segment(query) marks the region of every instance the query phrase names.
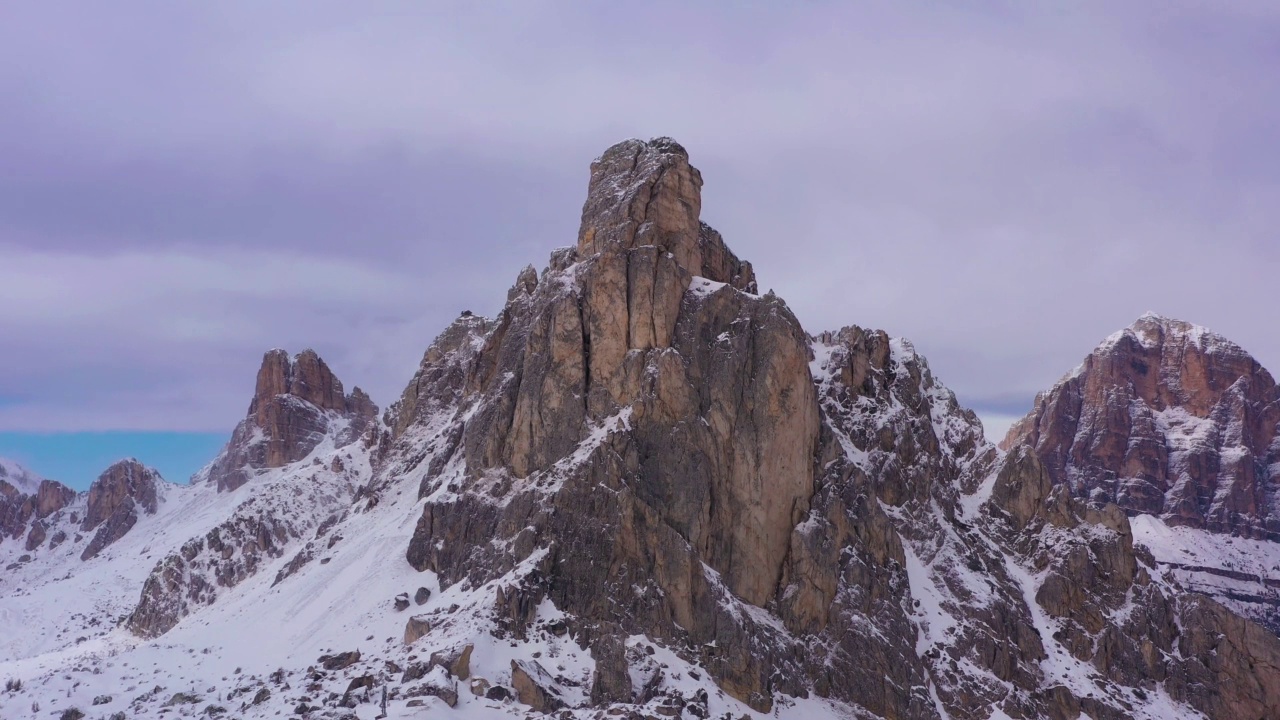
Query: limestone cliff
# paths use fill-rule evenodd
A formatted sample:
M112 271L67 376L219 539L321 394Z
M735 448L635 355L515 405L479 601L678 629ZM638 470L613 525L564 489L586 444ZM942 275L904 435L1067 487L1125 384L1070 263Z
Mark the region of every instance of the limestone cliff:
M1160 561L1188 587L1201 591L1280 632L1280 575L1273 559L1280 557L1280 494L1275 486L1280 477L1280 390L1269 373L1243 349L1221 336L1189 323L1149 314L1102 342L1075 371L1037 398L1033 410L1011 429L1003 445L1034 447L1053 483L1067 485L1072 495L1098 502L1113 502L1131 516ZM1251 550L1238 549L1225 537L1234 535Z
M577 246L555 251L544 271L522 270L497 318L461 317L435 341L399 402L387 414L373 485L389 490L411 478L425 502L405 556L414 568L434 573L442 587L494 588L486 602L458 610L461 617L492 617L496 631L517 644L543 630L538 616L548 604L564 617L556 622L599 658L590 702L645 705L655 697L632 679L644 661L630 654L627 637L643 636L710 672L720 690L761 712L812 694L884 718L987 718L993 706L1015 718L1161 718L1164 707L1194 708L1212 718L1236 717L1273 703L1276 641L1207 599L1188 596L1134 543L1125 515L1103 495L1078 499L1055 489L1051 474L1029 448L1002 458L909 343L856 327L809 337L780 298L756 295L754 274L699 217L701 176L674 140L620 142L593 163ZM568 690L522 665L520 698L538 709ZM457 631L457 615L411 620L405 635L422 644ZM1206 694L1202 678L1226 662L1235 678Z
M1077 370L1037 398L1033 411L1010 430L1004 445L1026 444L1035 448L1055 482L1068 483L1076 495L1105 497L1130 513L1158 514L1168 522L1250 537L1280 540L1280 509L1272 486L1280 452L1276 431L1280 423L1280 390L1269 373L1241 348L1222 337L1189 323L1149 314L1096 347Z
M328 438L337 448L351 443L363 433L377 416L377 408L366 394L357 387L348 395L343 395L343 385L319 356L310 349L291 358L285 350L274 349L265 354L257 376L256 387L246 418L239 423L226 447L197 480L214 483L221 491L235 490L264 470L282 467L305 458Z
M155 470L144 466L135 459L126 459L114 464L101 474L88 491L85 516L80 529L86 532L97 530L92 539L83 552L81 558L86 560L95 556L109 545L125 535L136 523L140 514L156 514L158 506L158 489L163 480Z

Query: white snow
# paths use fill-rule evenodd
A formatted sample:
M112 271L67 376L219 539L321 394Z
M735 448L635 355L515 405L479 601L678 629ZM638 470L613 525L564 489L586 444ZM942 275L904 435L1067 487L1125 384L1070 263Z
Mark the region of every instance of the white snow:
M960 498L959 507L962 516L968 521L978 517L981 506L989 500L992 494L998 473L994 471L988 474L972 495L965 495Z
M717 292L723 288L727 287L726 283L714 281L704 277L698 276L694 276L691 280L688 291L699 297L707 297Z
M956 619L943 609L939 590L930 573L913 550L910 543L904 541L903 546L909 583L915 607L915 616L919 631L916 648L917 654L923 656L932 646L948 646L957 623Z
M1239 612L1248 615L1252 612L1233 596L1264 598L1280 606L1280 543L1235 537L1188 527L1172 526L1151 515L1140 515L1131 519L1134 542L1148 547L1158 563L1171 569L1175 577L1187 588L1213 596Z

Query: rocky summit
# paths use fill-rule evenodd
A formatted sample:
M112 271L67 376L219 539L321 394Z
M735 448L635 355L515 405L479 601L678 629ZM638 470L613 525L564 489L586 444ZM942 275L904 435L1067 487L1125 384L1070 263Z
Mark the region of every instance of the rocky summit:
M1001 451L907 340L857 326L811 334L702 218L701 175L674 139L619 142L592 162L577 242L520 271L494 318L464 312L429 345L403 394L381 415L362 392L348 394L319 356L272 351L264 358L249 411L220 455L187 486L148 485L135 467L110 471L84 501L75 532L130 526L95 556L46 549L0 575L0 615L29 618L29 627L0 640L0 672L21 674L21 688L0 696L0 714L87 706L128 717L159 717L180 708L227 716L341 718L388 717L883 718L898 720L1272 718L1280 706L1280 640L1252 605L1196 579L1176 553L1211 548L1220 539L1254 543L1258 559L1277 548L1268 489L1275 460L1275 385L1236 346L1191 326L1150 316L1106 343L1015 428ZM71 597L56 623L38 608L57 593ZM0 561L19 551L0 543Z
M229 443L200 480L213 483L222 491L236 490L262 470L278 468L305 458L328 436L338 444L348 444L363 433L377 414L377 408L366 394L357 387L348 395L343 395L343 385L319 356L309 349L291 358L285 350L275 349L265 354L257 377L256 388L245 419L238 425Z
M1074 493L1116 503L1128 513L1156 515L1168 523L1262 539L1280 540L1280 501L1273 486L1280 458L1277 430L1280 419L1280 389L1266 370L1239 346L1203 328L1149 313L1096 348L1079 368L1037 399L1033 411L1011 429L1003 445L1028 444L1034 448L1056 482L1069 484Z
M1054 483L1066 485L1074 496L1115 504L1138 521L1164 565L1178 572L1185 582L1280 630L1280 556L1270 549L1280 538L1280 389L1266 369L1239 346L1202 327L1149 313L1103 342L1074 371L1036 399L1033 411L1013 427L1002 444L1008 448L1023 445L1033 448ZM1253 552L1233 552L1228 536L1234 536Z

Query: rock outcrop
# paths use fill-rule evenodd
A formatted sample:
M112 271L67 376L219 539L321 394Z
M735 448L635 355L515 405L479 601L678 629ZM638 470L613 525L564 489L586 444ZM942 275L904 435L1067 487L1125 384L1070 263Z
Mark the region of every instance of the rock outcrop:
M135 634L154 639L195 614L171 639L180 644L223 631L262 633L262 646L216 642L169 655L204 686L254 717L285 713L345 716L383 682L393 714L442 702L463 714L514 700L526 714L558 717L862 717L900 720L1262 718L1280 704L1280 638L1213 599L1188 591L1175 571L1138 541L1153 534L1108 476L1110 434L1089 432L1079 454L1028 440L1001 454L908 341L854 326L810 336L778 296L756 294L754 273L699 216L701 177L678 143L662 138L614 145L593 164L577 246L553 251L545 270L522 269L495 319L464 313L427 348L415 377L381 419L357 393L348 396L317 357L268 354L248 416L204 483L165 493L166 519L200 506L191 534L170 521L156 534L158 559L124 625ZM1241 443L1207 444L1230 456L1264 435L1268 410L1233 371L1253 368L1185 352L1168 368L1203 362L1202 381L1096 391L1152 405L1165 397L1202 410ZM28 544L68 542L64 529L102 533L146 513L146 490L119 473L30 529ZM137 681L127 647L76 676L84 694ZM12 576L0 575L1 587L41 586L44 559L3 547ZM1231 528L1266 528L1267 513L1215 513L1211 502L1204 523L1227 517ZM1132 331L1143 352L1175 342L1175 329ZM110 572L125 553L113 552L86 568ZM148 697L177 697L160 686L132 702L140 717ZM253 492L215 496L252 477ZM1072 419L1046 410L1042 430ZM217 682L206 669L238 668ZM1060 474L1080 457L1087 472ZM1186 523L1165 530L1211 534ZM1133 349L1125 365L1143 378ZM263 679L248 665L275 666ZM1170 450L1171 469L1189 463ZM3 602L24 607L21 592Z
M207 481L226 491L235 490L264 470L282 467L306 458L328 437L336 447L345 446L361 436L377 416L377 408L366 394L358 388L344 396L343 385L313 350L306 350L291 358L286 351L277 349L266 353L257 376L256 388L246 418L238 425L226 447L205 472Z
M1188 588L1204 592L1280 634L1280 573L1268 557L1280 557L1280 473L1280 389L1266 370L1237 345L1205 329L1188 323L1149 314L1102 342L1077 369L1036 399L1033 411L1011 429L1003 445L1034 447L1052 483L1068 486L1072 495L1102 503L1114 502L1130 516L1152 515L1136 522L1155 551L1156 559ZM1219 535L1232 535L1259 543L1248 553Z
M108 546L123 537L137 522L140 514L154 515L157 511L159 489L164 481L157 471L143 465L135 459L130 458L113 464L96 479L88 491L85 516L80 528L83 532L97 531L80 556L83 561L93 558Z
M1047 696L1049 717L1129 718L1140 700L1156 689L1212 718L1266 717L1280 705L1280 639L1204 596L1184 593L1180 587L1158 574L1157 564L1147 548L1134 545L1129 519L1117 505L1072 497L1066 485L1051 483L1048 470L1028 446L1016 446L1002 464L982 513L991 519L990 535L1012 550L1024 573L1013 573L1031 599L1032 619L1041 637L1051 637L1061 649L1059 657L1041 656L1041 670L1057 688Z
M43 542L44 528L41 521L70 504L76 498L76 493L61 483L39 477L14 462L0 459L0 543L9 538L28 537L27 545L31 546L35 535Z
M1223 619L1183 601L1134 544L1124 513L1100 497L1080 499L1054 489L1053 475L1029 448L1002 459L982 435L981 425L931 373L909 343L855 327L810 339L780 298L756 295L754 274L699 217L701 178L678 143L667 139L621 142L594 162L577 247L554 251L545 271L522 270L501 313L492 321L465 314L436 340L400 401L387 414L376 484L388 487L404 476L419 478L424 505L406 555L413 568L434 571L442 587L487 588L490 605L459 611L493 616L496 631L518 642L546 630L539 613L550 604L562 628L598 655L589 702L649 702L660 691L661 672L633 687L626 638L641 635L707 670L722 691L762 712L783 698L816 695L886 718L985 718L993 705L1011 717L1157 717L1163 698L1149 693L1168 678L1189 678L1215 661L1207 643L1177 648L1179 619L1220 637ZM1270 701L1266 668L1277 643L1252 636L1233 667L1245 678L1218 701L1189 692L1178 699L1217 718ZM528 663L511 669L521 701L538 708L547 700ZM455 626L446 615L419 642Z
M1024 444L1034 447L1054 482L1068 484L1074 494L1115 503L1130 514L1155 514L1171 524L1280 541L1280 512L1273 477L1280 464L1280 391L1270 374L1240 347L1218 335L1188 323L1149 314L1100 344L1078 369L1036 399L1033 411L1011 429L1003 444L1008 447Z

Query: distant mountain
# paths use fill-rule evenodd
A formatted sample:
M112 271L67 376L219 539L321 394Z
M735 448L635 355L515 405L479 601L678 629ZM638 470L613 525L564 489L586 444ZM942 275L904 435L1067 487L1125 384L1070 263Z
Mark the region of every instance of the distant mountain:
M257 377L255 392L246 417L237 427L230 441L210 466L199 472L192 482L212 482L221 490L234 490L265 470L282 467L306 457L328 438L338 446L349 444L365 432L377 415L377 408L365 393L356 387L350 395L344 395L342 383L314 351L307 350L291 358L285 350L275 349L265 355Z
M1036 399L1035 410L1011 429L1004 445L1030 444L1057 482L1069 483L1076 494L1113 501L1132 514L1145 513L1159 516L1169 523L1263 539L1280 540L1280 499L1275 482L1280 479L1280 389L1267 371L1239 346L1205 328L1149 313L1100 344L1078 369Z
M1067 484L1074 496L1117 504L1131 516L1144 516L1135 526L1164 566L1174 569L1188 586L1203 591L1280 631L1280 515L1280 389L1266 369L1239 346L1201 326L1149 313L1102 342L1075 371L1037 398L1033 412L1013 426L1003 444L1032 446L1055 483Z
M135 464L108 471L91 490L26 524L26 544L0 541L0 675L23 683L0 696L2 717L81 710L93 717L374 717L385 691L387 716L603 718L1172 719L1269 718L1280 705L1280 637L1183 584L1171 559L1137 542L1165 531L1238 532L1267 552L1270 511L1227 492L1220 503L1151 477L1117 475L1113 433L1141 397L1155 415L1178 403L1223 419L1217 469L1189 481L1237 487L1237 455L1267 433L1264 378L1239 357L1218 365L1219 349L1204 350L1204 379L1148 393L1143 378L1192 362L1208 336L1186 328L1177 342L1157 319L1114 342L1125 347L1078 372L1080 391L1041 401L1002 454L908 341L857 326L809 335L779 296L759 293L755 273L701 217L701 177L678 142L662 138L618 143L593 162L577 243L552 252L546 268L521 270L495 318L463 313L430 344L402 396L381 416L366 396L344 388L316 354L267 353L247 413L221 454L188 486L172 486ZM1185 455L1154 452L1170 468L1192 468ZM1152 355L1152 344L1183 348L1177 358Z

